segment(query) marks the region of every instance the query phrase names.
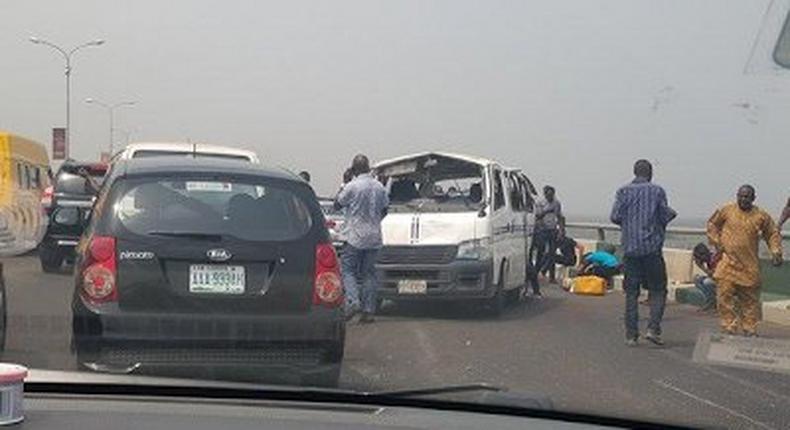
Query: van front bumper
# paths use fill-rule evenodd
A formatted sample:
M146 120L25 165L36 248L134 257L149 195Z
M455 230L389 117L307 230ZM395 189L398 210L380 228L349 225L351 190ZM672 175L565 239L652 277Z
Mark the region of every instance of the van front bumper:
M495 287L493 283L493 260L455 260L447 264L377 264L377 271L379 282L378 297L382 299L397 300L430 300L434 299L443 300L489 298L495 294ZM399 291L399 285L404 281L426 281L427 287L424 293L407 293Z

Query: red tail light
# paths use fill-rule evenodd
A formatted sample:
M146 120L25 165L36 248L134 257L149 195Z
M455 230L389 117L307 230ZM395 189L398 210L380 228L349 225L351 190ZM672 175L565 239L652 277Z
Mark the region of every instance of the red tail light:
M85 299L93 303L103 303L117 300L117 275L116 242L115 237L99 236L93 236L90 240L81 275L82 285L81 293Z
M316 257L315 261L316 269L314 284L313 305L321 305L333 308L341 305L344 297L342 284L337 256L333 247L331 244L318 244L316 250Z
M47 186L43 191L41 197L41 206L46 210L50 209L52 203L54 192L54 186Z

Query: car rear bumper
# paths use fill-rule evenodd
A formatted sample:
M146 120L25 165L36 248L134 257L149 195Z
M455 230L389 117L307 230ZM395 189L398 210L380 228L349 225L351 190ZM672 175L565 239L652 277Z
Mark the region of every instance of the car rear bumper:
M279 371L301 374L318 371L342 362L345 337L345 323L339 310L316 308L303 315L267 315L159 314L120 312L116 304L103 305L97 309L89 308L78 298L73 306L73 346L80 364L96 370L121 373L141 373L165 371L169 374L182 371L238 372L271 370L275 374Z
M495 289L492 284L493 265L491 260L475 261L457 260L447 264L377 264L377 271L380 283L378 294L380 298L394 300L443 300L489 298L494 295ZM398 294L398 283L405 280L422 280L427 281L427 290L425 294Z

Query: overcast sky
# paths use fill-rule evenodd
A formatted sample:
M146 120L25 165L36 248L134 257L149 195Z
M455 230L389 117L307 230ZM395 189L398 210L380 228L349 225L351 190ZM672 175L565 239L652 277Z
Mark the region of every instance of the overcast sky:
M55 52L27 41L32 34L69 47L99 37L107 40L106 45L78 52L72 77L72 156L95 159L109 145L107 113L83 101L88 96L107 102L136 100L137 107L116 111L117 140L151 140L191 140L254 148L266 161L312 172L318 193L332 193L351 157L359 151L378 159L424 150L451 150L490 157L525 169L535 182L555 184L568 214L599 215L608 213L614 190L630 178L633 160L645 156L656 164L656 181L666 186L671 202L684 217L703 217L732 196L739 183L752 182L758 189L758 203L776 215L790 192L790 77L744 73L769 0L467 1L207 1L203 0L67 1L0 0L0 127L50 144L52 127L65 125L62 61Z

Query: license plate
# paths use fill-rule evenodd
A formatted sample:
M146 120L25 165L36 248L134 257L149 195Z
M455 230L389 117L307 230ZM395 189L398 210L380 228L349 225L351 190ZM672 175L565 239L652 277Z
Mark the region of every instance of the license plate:
M403 280L399 281L397 286L398 294L426 294L427 290L427 281L421 280Z
M194 293L219 294L243 294L245 289L245 271L243 266L203 265L190 265L189 292Z

